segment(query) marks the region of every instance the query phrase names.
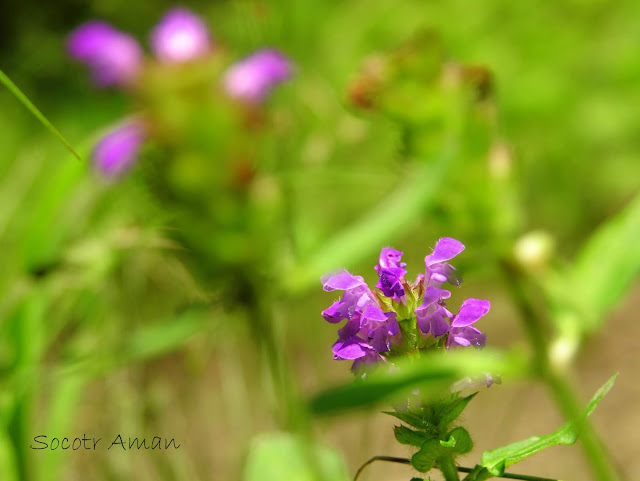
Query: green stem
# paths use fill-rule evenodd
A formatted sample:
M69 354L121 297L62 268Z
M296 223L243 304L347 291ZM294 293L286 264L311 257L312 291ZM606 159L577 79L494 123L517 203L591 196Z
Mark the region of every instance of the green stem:
M465 477L465 481L482 481L494 477L506 479L514 479L526 481L561 481L553 478L546 478L523 474L507 473L497 476L491 475L488 470L479 465L472 468L460 466L455 466L452 459L451 462L457 471L463 473L469 473L469 476ZM409 465L411 464L411 460L407 458L380 455L373 457L367 461L359 468L354 477L354 481L356 481L364 469L371 464L376 461L390 462L395 463ZM458 479L456 474L456 479Z
M505 473L499 476L492 476L487 469L480 466L469 468L461 466L457 468L459 472L471 474L469 476L464 478L464 481L482 481L494 477L506 479L514 479L526 481L561 481L554 478L547 478L529 475L521 474Z
M450 456L445 456L438 459L438 466L444 477L446 481L459 481L458 471L454 462L453 458Z
M580 416L582 409L570 375L559 371L555 369L549 359L549 343L544 335L545 327L524 287L526 280L517 267L507 260L502 260L501 267L507 288L511 297L521 314L527 334L534 349L536 370L547 385L553 397L563 416L568 420L576 419ZM581 438L581 444L591 469L596 478L602 481L617 481L621 479L617 469L598 436L589 422L585 422Z

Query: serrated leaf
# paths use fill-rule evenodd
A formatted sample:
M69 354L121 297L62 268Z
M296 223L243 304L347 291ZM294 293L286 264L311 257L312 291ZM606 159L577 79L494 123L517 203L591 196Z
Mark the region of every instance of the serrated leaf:
M586 407L579 420L568 422L555 432L545 436L534 436L494 450L486 451L482 456L482 465L492 474L496 476L502 475L506 468L546 448L560 444L570 445L575 443L582 429L587 416L591 414L600 400L604 397L614 384L617 375L614 375L596 392Z
M431 432L435 432L436 428L433 424L426 419L415 412L409 411L384 411L383 413L390 415L412 426L422 430L426 430Z
M465 428L461 427L455 427L449 434L451 440L451 437L455 441L453 445L455 451L460 454L464 454L470 452L473 448L473 442L468 432Z
M430 437L429 434L423 431L416 431L404 426L394 426L394 434L398 442L402 444L414 446L421 447L424 442Z
M457 419L466 407L473 397L475 397L477 393L474 393L470 395L462 398L458 398L445 409L442 414L440 423L443 427L448 425Z
M438 457L440 457L446 448L442 447L437 439L430 439L423 443L420 450L413 455L411 459L411 465L420 472L426 472L433 468Z

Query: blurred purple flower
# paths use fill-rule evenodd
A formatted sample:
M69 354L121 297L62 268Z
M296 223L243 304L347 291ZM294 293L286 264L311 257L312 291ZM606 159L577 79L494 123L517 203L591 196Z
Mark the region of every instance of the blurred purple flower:
M407 272L405 268L406 263L401 262L402 252L385 246L381 251L378 265L374 267L380 277L376 287L382 291L384 295L398 302L404 303L406 300L405 290L402 284L402 280Z
M140 147L144 140L145 135L143 126L138 121L132 121L116 128L104 136L97 144L94 149L92 154L94 166L104 177L111 178L117 178L129 169L134 164L137 159Z
M151 47L156 57L161 61L169 63L176 63L188 61L203 57L208 54L211 48L211 40L208 28L199 16L183 8L175 8L166 13L151 33Z
M69 35L67 43L68 53L74 58L87 64L91 71L94 83L100 86L125 85L130 83L138 76L142 63L143 56L141 47L134 38L115 29L107 23L99 21L91 21L77 28Z
M426 272L425 277L426 286L438 286L445 282L459 286L461 282L460 278L455 275L455 268L446 262L461 253L466 248L463 244L455 239L447 237L443 237L438 241L432 253L425 257Z
M458 313L452 321L449 336L447 340L447 347L450 348L458 346L465 347L472 345L477 348L484 347L486 340L486 335L472 325L490 311L490 301L471 298L464 301Z
M223 84L225 90L231 97L250 102L262 102L272 89L278 84L289 79L292 75L293 71L291 63L284 55L274 49L264 49L256 52L229 67L224 75Z

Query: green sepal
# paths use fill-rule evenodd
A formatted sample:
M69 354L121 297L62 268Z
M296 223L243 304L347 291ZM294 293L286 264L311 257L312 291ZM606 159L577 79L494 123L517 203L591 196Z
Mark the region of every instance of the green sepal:
M414 454L411 459L411 464L418 472L426 472L433 468L437 460L443 453L446 448L442 447L437 439L430 439L423 443L419 451Z
M398 442L402 444L414 446L421 447L424 442L432 437L427 432L421 431L416 431L404 426L394 426L394 434Z
M440 422L440 426L447 426L458 418L463 411L471 400L476 396L477 392L462 398L458 398L447 407L443 411L441 415Z
M546 448L560 444L571 445L575 443L586 421L587 416L594 410L596 406L612 387L617 375L614 375L597 391L578 420L568 422L555 432L545 436L534 436L497 449L483 452L481 464L494 476L502 476L506 468Z

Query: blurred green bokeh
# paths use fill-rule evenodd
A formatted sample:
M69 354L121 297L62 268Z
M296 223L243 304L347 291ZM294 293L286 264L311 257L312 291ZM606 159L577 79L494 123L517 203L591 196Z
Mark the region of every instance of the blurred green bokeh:
M349 89L370 56L391 51L425 28L437 32L447 59L491 71L493 90L487 124L471 125L460 138L473 140L437 192L431 208L417 203L379 243L404 249L413 276L438 236L460 237L470 249L461 266L474 297L493 296L495 326L486 328L499 347L522 339L494 273L482 260L492 247L486 245L484 177L488 152L514 172L517 180L504 188L505 216L513 216L514 234L543 230L557 248L552 255L560 265L573 257L586 237L640 192L640 54L640 2L603 0L446 2L358 0L340 2L279 0L271 2L240 1L192 2L185 4L207 19L215 38L236 58L264 45L280 48L296 62L296 77L277 91L269 107L274 129L253 146L250 135L238 141L242 147L261 149L264 176L254 192L263 206L273 202L288 225L286 255L309 261L314 270L294 273L285 283L292 296L274 289L275 342L293 363L292 373L305 394L348 376L346 365L332 362L328 348L335 335L318 314L330 300L315 283L316 271L335 269L333 236L388 198L402 182L425 178L425 192L432 173L404 165L405 133L387 116L357 109L349 102ZM277 426L276 387L266 380L266 361L251 339L256 336L243 315L200 278L190 253L210 244L206 218L191 218L190 249L176 242L173 213L148 185L150 162L117 184L104 183L87 164L76 161L5 89L0 89L0 462L1 473L15 480L239 479L251 436ZM94 90L84 69L65 56L65 36L87 19L102 18L147 44L148 33L172 3L107 0L47 2L32 0L14 4L0 17L0 66L86 159L100 131L141 106L121 92ZM35 434L75 436L84 433L103 437L160 433L183 441L184 448L172 454L40 453L27 448ZM586 375L588 370L633 372L636 326L631 324L637 303L633 298L609 336L587 344L581 363L587 393L600 382ZM321 437L346 451L350 469L392 443L370 440L390 436L389 425L356 420L321 428ZM619 416L637 420L638 390L621 377L622 388L603 432L630 478L640 475L640 464L629 455L638 435L614 420ZM483 406L511 435L489 432L488 439L506 442L521 434L524 425L504 405L541 396L539 391L504 389L509 401L497 401L494 388ZM538 474L570 479L587 479L581 458L550 457ZM357 231L349 233L358 256L348 266L370 279L379 246L359 240ZM202 122L192 133L196 145L224 138L227 131ZM560 424L544 403L530 411L547 427ZM272 222L259 211L243 212L256 231ZM409 479L398 469L369 474L370 479ZM152 146L147 157L161 163L166 152ZM228 273L215 267L213 274L222 273L215 286L230 284ZM275 232L265 232L265 251L275 242ZM188 181L201 178L197 172L180 172ZM170 152L174 159L189 159L189 152ZM512 193L523 201L517 208L509 204ZM220 244L239 248L231 236ZM478 432L489 427L476 420Z

